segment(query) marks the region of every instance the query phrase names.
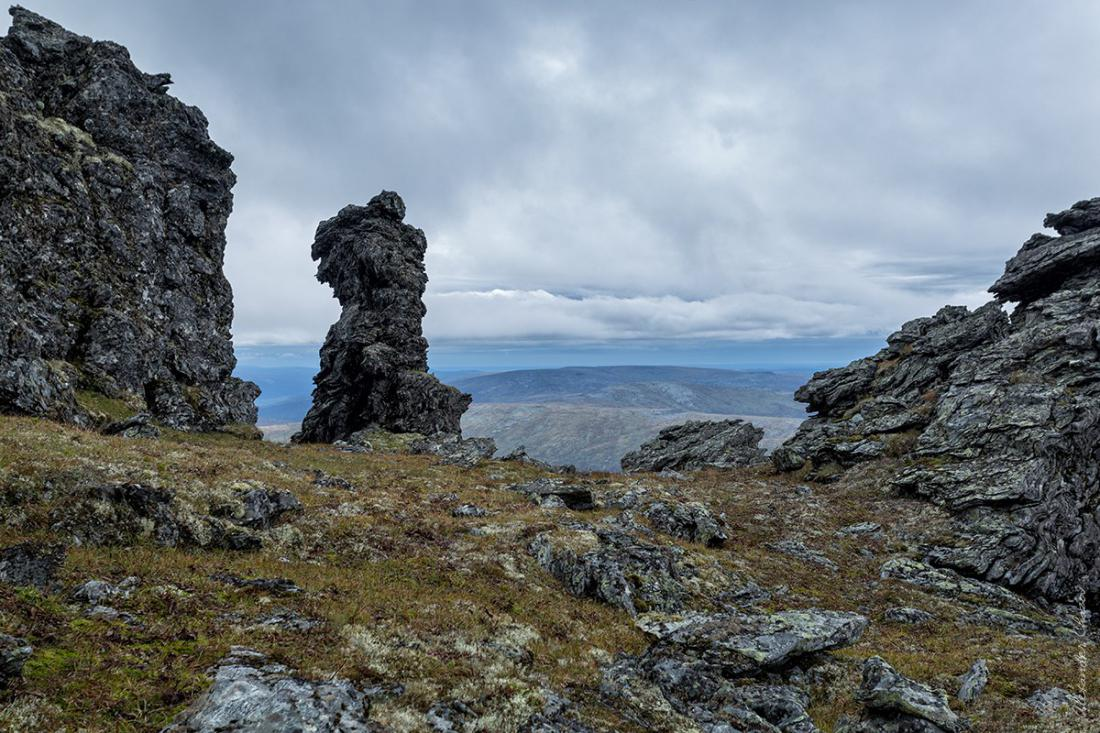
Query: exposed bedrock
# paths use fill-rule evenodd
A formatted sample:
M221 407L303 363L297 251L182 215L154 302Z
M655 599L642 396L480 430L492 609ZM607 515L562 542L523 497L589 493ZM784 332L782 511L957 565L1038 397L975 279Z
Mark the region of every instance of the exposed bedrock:
M828 480L856 463L888 455L903 459L893 484L954 510L959 523L956 540L930 550L929 561L1053 600L1072 601L1082 594L1093 607L1100 598L1100 526L1100 235L1100 200L1092 199L1045 220L1064 236L1034 235L1007 264L1004 274L991 289L998 299L972 312L963 307L946 307L932 317L912 320L887 339L887 346L876 355L815 375L795 396L816 412L772 459L781 470L807 469L812 477ZM1017 303L1009 316L1001 305L1008 300Z
M15 7L11 30L0 41L0 411L89 423L96 413L77 397L81 389L119 399L173 427L206 429L230 423L255 423L257 386L231 377L235 362L231 341L232 293L222 271L226 222L232 207L232 156L210 140L203 112L168 95L169 74L145 74L134 66L125 47L76 35L29 11Z
M294 440L298 442L329 442L345 439L361 429L376 428L393 432L425 434L460 433L459 419L470 403L471 397L443 384L427 371L427 342L422 333L421 323L426 311L422 298L428 280L423 262L427 244L423 231L404 223L405 204L395 192L383 191L364 206L349 205L318 227L311 257L319 262L317 278L331 286L343 309L340 319L330 329L321 351L321 368L314 381L313 404Z

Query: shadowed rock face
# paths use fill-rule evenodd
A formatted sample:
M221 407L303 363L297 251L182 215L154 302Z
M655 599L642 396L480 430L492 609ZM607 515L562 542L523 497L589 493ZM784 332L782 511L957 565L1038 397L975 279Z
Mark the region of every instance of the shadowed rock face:
M86 389L145 406L162 422L180 428L208 428L230 423L255 423L257 386L231 377L235 363L230 336L233 295L222 270L226 222L232 207L232 156L209 140L204 114L167 94L168 74L148 75L135 68L123 46L78 36L24 9L12 8L13 27L0 42L0 411L87 422L89 417L76 405L75 390Z
M1005 273L991 289L1001 300L1018 302L1010 318L996 301L973 311L947 306L933 317L913 320L889 337L887 347L874 356L817 375L795 395L817 412L776 455L776 466L791 471L809 461L811 476L827 478L856 463L888 454L905 458L894 485L955 510L958 520L958 544L931 549L929 561L1051 599L1069 601L1083 594L1094 607L1100 598L1100 526L1100 340L1100 222L1095 199L1046 219L1065 236L1034 235L1007 264Z
M319 262L317 279L331 285L343 309L339 321L331 327L321 350L321 369L314 381L313 405L303 422L301 432L294 436L294 442L328 442L345 439L360 429L375 428L404 433L460 433L459 421L471 398L427 373L427 340L422 336L421 322L426 310L421 298L428 282L423 262L427 244L423 231L404 223L405 205L397 193L384 191L364 206L349 205L318 227L311 257Z

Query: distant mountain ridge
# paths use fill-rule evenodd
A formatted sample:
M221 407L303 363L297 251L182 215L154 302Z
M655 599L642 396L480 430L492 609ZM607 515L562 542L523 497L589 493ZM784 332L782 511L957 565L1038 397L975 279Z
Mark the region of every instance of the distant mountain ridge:
M570 463L587 470L618 470L620 457L656 435L662 427L690 420L722 420L738 416L766 430L762 446L770 450L794 433L805 417L805 408L793 399L794 390L806 381L807 374L758 370L745 371L711 368L648 366L611 366L516 370L500 372L438 371L440 380L474 396L473 404L463 417L462 428L465 435L492 437L504 453L524 444L532 456L557 464ZM264 389L258 405L261 425L269 439L284 440L296 430L309 405L314 368L296 367L245 367L238 371Z
M454 379L449 382L475 398L462 423L465 434L493 437L502 452L523 444L531 455L552 463L574 463L581 469L618 471L620 457L656 435L662 427L691 420L721 420L736 417L751 421L766 431L762 446L771 450L792 434L805 417L805 408L794 401L793 392L807 376L799 373L654 366L614 366L519 370Z

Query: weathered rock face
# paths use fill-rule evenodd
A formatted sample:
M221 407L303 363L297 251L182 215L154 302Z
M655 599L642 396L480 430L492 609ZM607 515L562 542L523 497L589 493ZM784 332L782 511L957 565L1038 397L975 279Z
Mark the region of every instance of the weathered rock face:
M396 193L384 191L364 206L348 205L333 218L319 224L311 256L319 262L317 279L331 285L343 309L340 319L330 329L321 351L321 369L314 381L313 405L303 422L301 431L293 439L297 442L330 442L344 439L360 429L376 428L403 433L460 433L459 420L472 398L441 382L427 372L427 343L422 335L421 322L426 310L421 298L428 282L423 262L427 244L423 231L404 223L405 205Z
M1074 600L1082 592L1093 606L1100 600L1100 525L1100 339L1100 201L1093 199L1045 220L1065 236L1034 235L1006 265L1005 273L990 290L1002 301L1018 302L1010 318L996 301L971 312L961 307L946 307L934 316L911 321L887 339L887 347L874 356L817 375L795 395L818 414L807 420L779 455L776 466L789 471L809 462L812 477L827 478L856 463L885 455L903 456L904 466L894 480L895 486L928 498L957 512L960 536L954 546L933 548L929 561L1054 600Z
M764 434L763 430L741 420L720 421L692 421L662 429L655 439L644 444L637 450L627 454L621 460L622 469L627 472L673 470L694 470L711 467L724 468L749 465L764 460L764 451L757 447Z
M76 390L86 389L125 400L175 428L209 428L231 423L255 423L257 387L230 376L235 364L231 341L232 295L222 271L226 221L232 206L232 156L209 140L204 114L165 93L170 77L139 72L122 46L76 35L17 6L9 34L0 40L0 411L88 422L89 414L77 404Z

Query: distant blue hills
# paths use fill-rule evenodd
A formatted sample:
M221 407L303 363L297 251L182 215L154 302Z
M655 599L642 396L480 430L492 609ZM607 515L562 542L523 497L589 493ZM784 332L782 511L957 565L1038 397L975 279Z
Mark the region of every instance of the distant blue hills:
M665 411L803 417L805 408L792 400L793 391L806 380L807 374L799 372L656 366L603 366L516 370L490 373L471 370L438 370L439 379L473 395L475 404L530 403L552 403L612 407L648 408ZM237 374L258 384L263 391L257 402L260 425L299 422L309 409L315 368L304 366L258 366L245 363L238 368Z

